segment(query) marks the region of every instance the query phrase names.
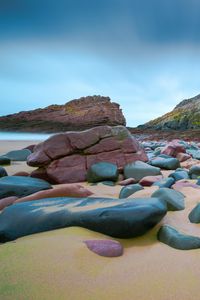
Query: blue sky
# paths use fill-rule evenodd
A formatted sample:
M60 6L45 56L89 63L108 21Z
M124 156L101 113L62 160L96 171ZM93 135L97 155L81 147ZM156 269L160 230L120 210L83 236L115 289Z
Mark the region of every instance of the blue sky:
M46 106L54 103L61 104L78 97L97 94L108 96L114 101L121 105L129 126L135 126L168 112L180 101L200 93L200 20L199 16L200 6L200 1L194 0L91 0L60 0L54 1L48 0L0 0L0 94L1 100L0 115L9 114L24 110L28 110Z

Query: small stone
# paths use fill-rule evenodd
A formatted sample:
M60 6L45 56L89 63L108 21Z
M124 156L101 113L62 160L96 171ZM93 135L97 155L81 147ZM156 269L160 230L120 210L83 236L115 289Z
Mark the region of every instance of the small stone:
M178 181L184 179L189 179L189 176L187 171L183 170L177 171L176 169L176 171L170 174L169 177L175 178L173 179L176 181Z
M139 182L139 184L141 184L143 186L152 186L153 184L154 183L161 180L163 178L162 175L158 175L156 176L146 176L142 178Z
M131 184L133 185L124 186L121 190L119 196L120 199L127 198L136 192L140 190L145 189L139 184Z
M196 249L200 248L200 238L198 237L193 236L184 234L180 232L174 228L168 225L163 225L158 232L157 237L160 242L164 243L173 248L183 250L187 250Z
M124 180L123 180L119 182L118 181L118 185L124 186L136 183L136 180L133 178L129 178Z
M7 153L4 155L7 157L11 160L16 161L26 161L28 156L32 153L29 149L23 149L21 150L14 150Z
M180 163L178 159L176 158L165 158L159 157L161 158L157 158L150 161L150 164L153 166L158 167L162 169L170 170L174 170L178 168L179 166L180 168Z
M6 170L2 167L0 167L0 178L3 177L7 176L8 175Z
M154 167L148 164L141 161L137 161L126 165L124 168L124 174L125 178L135 178L136 182L139 182L142 178L146 176L150 176L161 175L161 173L160 168Z
M153 186L158 186L160 188L169 188L173 185L175 181L172 177L167 177L169 178L165 178L161 180L154 183Z
M97 182L108 180L109 181L117 181L118 177L118 172L117 165L111 163L105 162L98 162L100 163L93 164L89 169L87 173L87 180L92 183Z
M196 165L192 166L189 170L189 175L191 179L197 179L200 175L200 165Z
M86 240L85 242L89 250L101 256L108 257L115 257L122 256L123 252L123 246L118 241L108 240Z
M193 209L190 213L188 217L191 223L196 223L196 224L200 223L200 203L198 203Z
M182 210L185 208L184 199L184 195L181 193L177 191L167 188L161 188L157 190L151 195L151 197L155 197L160 199L166 203L168 212L169 211L175 211Z

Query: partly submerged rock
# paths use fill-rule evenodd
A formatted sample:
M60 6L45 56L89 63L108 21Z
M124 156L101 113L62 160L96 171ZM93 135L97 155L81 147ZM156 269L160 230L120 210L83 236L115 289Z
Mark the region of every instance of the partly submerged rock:
M140 161L135 161L135 162L128 164L124 167L124 174L125 178L133 178L137 181L136 182L140 181L143 177L148 176L162 175L161 174L160 168L155 167L148 164L144 162Z
M117 165L111 163L105 162L100 162L95 164L94 164L88 169L87 174L87 178L88 182L93 183L107 180L114 181L114 182L117 181L119 175Z
M122 255L123 253L123 247L120 242L111 240L87 240L83 242L85 242L89 250L101 256L110 257L117 257Z
M163 218L167 211L166 206L163 202L156 198L117 199L103 198L72 198L63 197L59 198L53 198L14 204L4 209L0 215L0 242L4 242L15 239L19 237L35 233L73 226L78 226L99 232L113 237L122 238L130 238L142 235L156 225Z
M47 182L43 180L35 178L20 176L7 176L0 178L0 199L5 197L14 196L20 196L20 197L29 195L36 192L43 190L50 189L51 185Z
M184 195L181 193L177 191L167 188L161 188L157 190L152 194L152 197L155 197L160 199L166 203L168 211L175 211L182 210L185 208L184 199Z
M5 156L0 156L0 165L10 165L11 161L10 158L9 158Z
M158 232L157 237L160 242L164 243L173 248L183 250L187 250L196 249L200 248L200 238L195 236L187 235L180 232L174 228L168 225L163 225Z
M139 184L130 184L132 185L124 186L121 190L119 196L120 199L127 198L136 192L140 190L145 189Z

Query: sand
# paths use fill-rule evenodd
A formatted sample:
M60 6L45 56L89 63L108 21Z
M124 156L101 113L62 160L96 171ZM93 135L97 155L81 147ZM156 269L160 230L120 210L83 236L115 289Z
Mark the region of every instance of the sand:
M200 236L200 225L191 224L188 219L188 214L200 199L200 190L185 186L181 191L186 197L186 210L177 212L169 212L161 222L155 228L139 238L120 240L124 247L124 255L116 258L107 258L99 256L89 251L84 242L87 239L113 239L99 233L76 227L67 228L33 235L21 238L15 241L0 245L0 260L1 264L0 281L0 299L5 299L25 300L30 299L47 300L108 300L112 299L121 300L199 300L200 282L200 249L186 251L174 249L156 240L156 234L161 224L169 224L186 233ZM85 186L95 193L95 196L118 197L121 186L112 187L101 184L92 187L84 182ZM133 197L150 196L156 188L152 187L136 192ZM12 166L10 172L12 173Z

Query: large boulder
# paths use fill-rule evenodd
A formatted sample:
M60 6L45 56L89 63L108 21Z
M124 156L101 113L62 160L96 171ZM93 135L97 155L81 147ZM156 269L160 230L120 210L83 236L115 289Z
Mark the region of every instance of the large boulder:
M147 176L152 176L161 175L161 171L160 168L152 166L144 162L140 161L136 161L126 165L124 168L124 174L125 178L132 178L132 177L138 182L143 178Z
M119 199L101 198L71 198L63 197L61 198L52 198L15 204L4 209L0 215L0 242L4 242L15 239L19 237L41 232L72 226L76 226L85 228L118 238L130 238L142 235L160 222L167 212L166 205L156 198Z
M116 164L119 170L129 163L136 161L136 160L147 161L147 157L144 150L124 126L117 126L113 127L107 126L100 126L81 132L68 132L59 134L52 136L45 141L35 146L34 151L28 158L27 162L29 166L39 167L38 172L34 171L34 177L42 176L51 182L60 183L68 183L85 181L88 169L94 164L100 162L106 162Z
M51 185L47 182L43 180L35 178L20 176L6 176L1 178L0 179L0 199L3 198L13 196L17 196L21 197L29 195L42 190L50 189Z
M150 163L153 166L158 167L162 169L170 170L174 170L180 167L180 163L178 159L176 158L172 158L174 157L168 158L156 157L156 158L151 160Z
M183 210L185 207L184 195L180 192L167 188L161 188L157 190L152 194L152 197L156 197L165 202L169 211L174 211Z
M186 151L186 150L183 144L179 143L182 141L178 140L173 140L167 144L161 151L161 154L164 154L175 157L180 153L185 153Z

